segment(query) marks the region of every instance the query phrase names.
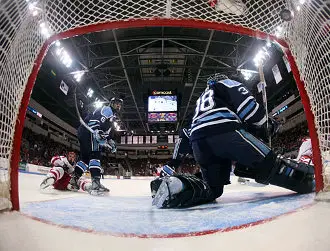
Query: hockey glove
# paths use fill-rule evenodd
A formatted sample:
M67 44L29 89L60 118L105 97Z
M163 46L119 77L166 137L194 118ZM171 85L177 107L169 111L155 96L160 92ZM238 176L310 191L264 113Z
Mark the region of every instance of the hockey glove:
M111 152L111 153L115 153L117 150L115 141L111 139L110 138L107 142L108 145Z
M93 134L93 136L100 145L102 145L106 144L106 138L109 136L106 134L101 130L95 130Z

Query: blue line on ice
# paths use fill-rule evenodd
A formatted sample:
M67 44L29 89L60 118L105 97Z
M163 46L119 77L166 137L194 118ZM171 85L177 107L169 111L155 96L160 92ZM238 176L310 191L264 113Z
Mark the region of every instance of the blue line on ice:
M62 199L50 201L28 203L22 206L21 211L26 214L59 224L102 232L109 232L113 234L160 235L164 234L187 233L221 229L232 227L267 219L287 213L312 203L315 195L314 194L300 195L288 193L271 193L267 192L263 193L247 192L232 192L226 194L216 202L187 209L164 209L162 210L151 207L151 198L146 196L142 197L117 197L113 196L99 197L87 196Z

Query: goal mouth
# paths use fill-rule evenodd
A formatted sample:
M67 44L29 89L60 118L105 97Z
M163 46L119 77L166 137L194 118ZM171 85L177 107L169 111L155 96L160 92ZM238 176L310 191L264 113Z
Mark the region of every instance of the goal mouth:
M23 123L27 107L34 83L43 60L51 44L58 40L89 33L112 29L159 26L196 28L216 30L250 36L261 39L274 41L281 46L288 59L302 99L308 124L313 147L316 182L316 191L321 191L324 187L324 180L329 187L329 181L323 177L322 157L329 148L328 144L322 139L329 136L327 125L324 118L328 115L323 100L326 94L322 95L316 90L316 84L321 83L325 91L330 82L323 75L328 73L327 64L329 45L329 7L322 3L317 3L310 2L304 5L295 5L291 6L297 9L295 17L288 23L284 23L279 16L281 10L287 7L287 3L270 4L266 1L214 0L183 1L179 0L165 1L161 0L149 1L141 0L134 2L129 1L111 2L83 3L79 6L72 4L55 1L43 4L13 0L0 7L0 12L5 34L0 36L6 41L1 45L0 58L1 65L0 72L2 81L0 87L5 86L9 88L4 99L1 103L1 107L9 111L6 118L9 122L11 128L6 128L1 158L11 154L9 167L10 185L10 195L14 210L19 210L18 187L18 165L20 157L19 151L22 137ZM45 41L44 35L40 29L40 21L48 22L55 34ZM274 28L288 28L284 35L288 39L284 40L268 33L275 34ZM315 14L311 21L310 14Z

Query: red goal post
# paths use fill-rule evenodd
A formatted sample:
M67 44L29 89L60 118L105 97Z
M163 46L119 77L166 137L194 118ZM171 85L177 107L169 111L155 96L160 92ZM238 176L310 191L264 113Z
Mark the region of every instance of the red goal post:
M186 27L226 31L277 42L282 48L289 62L301 96L312 140L317 192L328 190L330 185L330 170L327 164L330 159L330 80L329 76L330 48L330 10L325 1L303 1L233 0L218 0L211 3L207 0L162 0L78 1L73 2L56 0L52 1L11 0L3 2L0 7L0 107L1 111L0 130L0 209L19 209L18 186L18 166L20 159L20 147L26 110L35 80L43 59L52 43L58 40L88 33L110 29L161 26ZM281 21L280 14L283 9L291 9L295 14L290 22Z

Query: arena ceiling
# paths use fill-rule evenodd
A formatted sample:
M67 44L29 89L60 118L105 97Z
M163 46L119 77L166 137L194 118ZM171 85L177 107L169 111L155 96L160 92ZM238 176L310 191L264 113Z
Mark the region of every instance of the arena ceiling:
M189 124L193 114L196 100L205 87L207 77L213 73L223 73L233 79L245 82L252 91L260 79L253 61L254 56L266 42L258 39L242 35L211 30L177 27L146 27L142 28L116 29L82 35L60 41L73 60L72 66L68 67L61 64L56 53L56 45L52 44L40 70L32 96L35 100L64 120L76 127L79 123L76 115L73 94L74 85L78 84L77 96L84 104L83 114L88 109L92 110L92 105L96 98L102 101L111 99L111 97L119 97L124 99L124 104L121 116L122 126L128 131L132 131L136 134L149 134L153 131L162 133L176 131L181 127ZM175 90L178 95L178 123L161 123L153 124L147 123L147 97L151 90ZM58 88L62 80L70 87L68 95L64 95ZM268 50L273 54L271 60L276 61L281 56L274 46ZM241 69L251 70L253 76L248 80L244 80ZM77 71L85 72L80 82L75 81L73 77ZM87 97L87 92L90 87L94 92L93 97Z

